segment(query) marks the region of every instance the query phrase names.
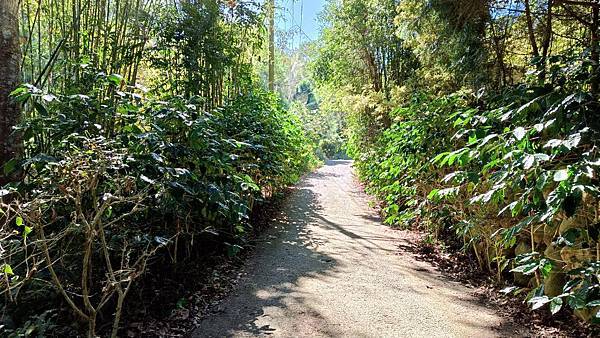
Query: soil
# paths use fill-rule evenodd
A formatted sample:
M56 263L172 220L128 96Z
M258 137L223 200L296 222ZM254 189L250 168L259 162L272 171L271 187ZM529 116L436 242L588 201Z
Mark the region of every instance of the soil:
M518 336L539 337L600 337L600 328L583 322L564 309L553 317L547 309L541 309L533 312L523 299L526 292L521 292L519 296L507 295L498 291L512 284L498 285L490 274L480 268L474 256L452 246L444 246L445 238L440 238L439 242L431 243L426 240L426 234L416 231L410 231L413 235L409 245L400 245L401 252L412 254L415 259L429 263L446 276L462 283L476 288L476 295L482 302L486 302L491 306L505 319L513 322L515 326L523 329ZM451 243L454 239L448 239Z
M541 311L531 311L521 299L500 294L490 275L481 271L473 257L451 247L425 241L425 234L412 230L391 229L382 225L377 210L368 206L376 203L363 192L363 188L353 175L350 161L329 161L326 166L304 178L298 185L259 210L253 217L256 233L243 253L235 257L217 254L198 262L191 262L171 274L157 276L151 285L156 290L155 297L133 315L127 325L127 336L162 337L237 337L260 336L285 337L291 336L330 337L411 337L432 336L455 337L481 336L490 337L600 337L598 330L580 322L565 312L553 317Z
M511 320L478 297L477 289L454 280L436 270L432 264L416 259L411 252L400 250L401 246L411 246L414 235L411 231L398 231L382 225L377 212L368 206L368 198L354 179L350 161L330 161L323 167L300 182L282 206L279 214L272 220L270 229L258 240L256 249L242 267L236 285L228 296L199 318L199 327L190 335L194 337L247 337L254 336L289 337L414 337L430 336L451 337L481 337L528 335L527 330L516 327Z
M286 189L258 207L251 217L252 231L247 239L248 243L238 255L232 256L227 255L227 250L221 245L211 245L210 240L196 245L209 247L201 252L196 253L196 258L174 264L153 264L147 272L146 276L131 294L126 308L123 337L183 337L199 325L200 317L206 314L231 292L244 274L241 270L243 265L252 254L260 234L270 225L270 221L281 208L291 193L291 189Z

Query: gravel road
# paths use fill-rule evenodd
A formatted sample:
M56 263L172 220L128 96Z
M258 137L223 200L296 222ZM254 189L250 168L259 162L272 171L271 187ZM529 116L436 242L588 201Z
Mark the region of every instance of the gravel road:
M508 326L499 315L476 300L473 294L474 290L444 277L429 264L415 260L411 254L401 252L398 246L407 244L406 233L391 229L383 225L354 178L351 161L329 161L326 165L301 181L286 201L280 215L273 221L273 228L263 236L256 251L243 268L244 274L237 287L200 325L191 337L252 337L259 336L282 337L484 337L511 336Z

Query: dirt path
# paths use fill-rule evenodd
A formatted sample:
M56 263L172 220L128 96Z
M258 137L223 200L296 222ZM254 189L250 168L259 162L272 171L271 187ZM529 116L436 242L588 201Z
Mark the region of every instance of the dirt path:
M264 237L255 255L249 260L244 269L247 274L239 283L239 287L194 332L193 337L253 336L296 337L487 337L510 335L500 317L491 310L480 304L472 295L472 290L458 283L447 280L426 263L417 261L408 254L399 254L398 246L406 242L404 232L392 230L382 225L376 213L368 205L367 198L354 181L350 161L331 161L325 166L302 181L286 202L283 212L274 222L274 229Z

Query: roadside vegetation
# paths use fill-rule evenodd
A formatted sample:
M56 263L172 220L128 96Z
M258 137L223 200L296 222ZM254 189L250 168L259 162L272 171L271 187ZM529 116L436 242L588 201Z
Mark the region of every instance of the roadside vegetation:
M600 5L597 1L561 0L328 0L321 16L323 28L319 39L290 47L284 35L275 40L275 14L283 2L218 0L175 1L155 0L3 0L0 5L0 288L4 297L0 320L1 336L135 336L128 328L128 311L145 302L143 294L167 292L151 288L152 274L184 270L204 262L225 261L245 251L255 230L252 218L302 176L326 160L351 158L366 189L380 200L386 225L424 230L427 242L446 249L457 244L515 302L524 301L535 310L572 315L587 323L600 324L600 208L599 173ZM176 310L184 309L187 298L173 300Z
M331 1L324 14L325 28L309 67L318 92L324 97L335 97L338 109L347 112L349 152L368 191L381 199L386 224L400 227L417 227L426 231L430 242L461 242L465 251L475 256L481 270L488 271L499 285L506 285L503 292L519 294L535 309L542 308L552 312L569 311L587 322L600 322L600 219L598 215L598 130L599 49L598 30L600 5L594 2L574 1L485 1L350 0L342 2Z
M288 109L289 104L265 88L267 74L259 71L266 37L263 24L269 8L250 2L193 1L40 1L15 1L13 12L20 19L21 85L11 89L11 103L23 112L11 134L22 146L1 164L6 184L0 191L1 248L0 253L4 302L0 323L2 335L16 336L81 335L124 336L122 314L125 307L144 301L134 297L134 303L126 302L143 278L150 265L157 274L156 265L184 266L194 260L203 260L206 255L236 256L244 247L251 231L250 214L319 163L314 150L314 138L310 139L298 116Z

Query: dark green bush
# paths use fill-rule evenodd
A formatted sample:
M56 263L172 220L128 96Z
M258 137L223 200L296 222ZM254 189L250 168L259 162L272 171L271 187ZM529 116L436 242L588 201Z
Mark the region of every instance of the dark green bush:
M317 163L297 117L285 110L277 97L258 90L231 99L224 106L208 112L202 110L202 98L185 99L174 96L160 101L147 98L137 88L126 88L118 75L88 74L94 81L88 92L71 95L55 95L43 92L32 86L25 86L15 91L14 96L34 109L19 128L25 137L26 157L6 168L23 172L23 180L2 190L7 202L2 205L3 217L2 237L7 245L2 252L4 279L2 285L9 298L16 302L24 296L34 303L36 291L45 286L41 281L52 283L75 315L89 326L90 335L96 331L97 316L103 313L114 319L113 335L117 335L123 302L134 281L142 275L153 256L168 253L173 261L187 258L204 236L219 244L226 253L234 255L242 248L250 228L249 216L254 207L296 180Z

